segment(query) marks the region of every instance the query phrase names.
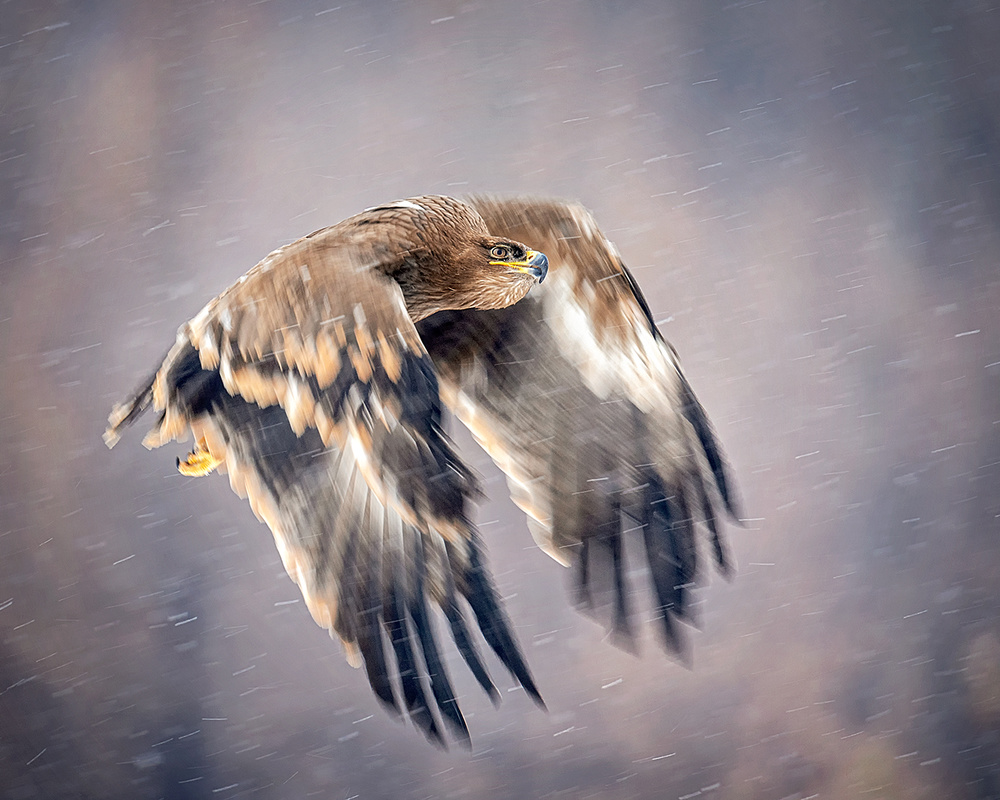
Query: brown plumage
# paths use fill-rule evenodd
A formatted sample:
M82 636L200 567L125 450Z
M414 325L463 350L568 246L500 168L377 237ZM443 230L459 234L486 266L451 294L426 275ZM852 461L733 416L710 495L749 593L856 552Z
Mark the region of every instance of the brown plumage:
M154 375L111 413L108 444L151 403L161 416L145 441L151 447L194 434L196 449L179 467L184 474L203 475L218 465L271 529L283 562L317 622L340 637L353 664L364 664L372 688L387 708L399 714L400 705L431 740L443 743L438 717L465 743L470 737L437 648L427 598L443 611L458 649L485 692L499 700L467 626L465 606L472 610L483 637L530 696L542 703L485 567L482 542L470 519L478 485L441 430L442 399L473 432L503 471L538 543L561 563L575 566L577 603L596 612L602 591L611 596L612 628L627 641L633 639L622 537L631 528L642 541L667 647L683 648L674 619L690 620L688 589L699 574L696 529L703 522L717 564L726 574L732 569L715 521L718 506L734 511L727 469L712 430L669 345L660 337L641 293L615 251L583 207L548 200L420 197L372 209L275 251L180 329L176 343ZM552 259L551 276L542 286L548 263L521 242L544 249Z

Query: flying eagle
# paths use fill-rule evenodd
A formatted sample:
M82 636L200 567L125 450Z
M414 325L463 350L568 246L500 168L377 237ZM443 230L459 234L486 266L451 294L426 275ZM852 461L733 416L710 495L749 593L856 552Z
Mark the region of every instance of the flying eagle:
M630 642L633 634L624 561L625 534L636 536L648 568L665 645L676 652L684 647L676 621L692 622L688 593L698 575L700 529L722 574L732 567L716 518L721 509L736 517L728 469L710 423L623 260L583 206L544 199L422 196L378 206L274 251L186 323L157 371L108 417L107 446L152 403L160 417L143 442L150 448L193 435L195 448L178 466L184 475L202 476L219 467L271 530L286 571L299 587L315 622L341 639L351 664L364 666L374 694L397 716L405 713L430 740L444 744L440 720L466 745L470 735L442 660L431 619L431 604L442 611L459 652L494 704L499 700L466 619L469 608L485 641L531 698L543 705L486 566L482 538L471 520L478 484L443 431L443 406L463 422L507 476L513 500L526 512L532 535L545 552L572 569L576 605L596 611L598 597L611 596L611 629Z

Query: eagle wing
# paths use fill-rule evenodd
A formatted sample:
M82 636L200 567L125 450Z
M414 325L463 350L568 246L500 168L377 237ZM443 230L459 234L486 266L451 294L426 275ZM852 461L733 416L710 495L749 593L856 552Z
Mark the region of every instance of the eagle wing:
M271 254L184 326L158 371L111 414L108 444L151 403L161 415L145 442L150 448L194 434L196 450L180 467L189 474L204 474L216 466L227 470L232 487L270 528L288 575L297 583L316 622L341 638L353 664L363 663L375 694L398 715L401 696L410 718L433 741L444 742L434 710L466 744L470 735L446 673L432 626L428 600L442 609L461 655L492 700L499 699L470 634L461 597L466 599L488 644L530 695L542 703L485 567L482 543L468 516L468 504L477 494L476 482L442 432L438 383L432 363L409 317L398 285L372 268L380 257L378 237L347 238L335 227L314 233Z
M625 562L625 533L635 532L649 570L665 644L672 652L685 652L676 620L693 621L688 591L700 574L698 532L702 528L718 569L728 577L733 566L716 519L721 508L736 516L729 471L707 415L691 389L672 347L660 336L643 295L615 249L583 206L542 199L475 197L469 200L496 234L531 242L550 256L548 280L518 304L501 310L444 312L421 321L417 327L437 370L446 402L506 474L513 500L525 511L535 540L551 557L573 568L575 601L585 611L611 610L608 622L623 644L634 644Z

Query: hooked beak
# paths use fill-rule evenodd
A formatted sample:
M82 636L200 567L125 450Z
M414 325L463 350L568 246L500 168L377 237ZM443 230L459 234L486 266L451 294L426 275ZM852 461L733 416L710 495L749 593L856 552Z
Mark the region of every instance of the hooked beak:
M526 254L526 260L524 263L525 271L532 275L537 279L539 283L543 282L548 272L548 259L544 254L536 251L528 250Z
M540 284L545 278L548 271L548 260L546 256L539 252L528 249L526 251L524 260L520 261L490 261L490 265L504 266L533 276Z

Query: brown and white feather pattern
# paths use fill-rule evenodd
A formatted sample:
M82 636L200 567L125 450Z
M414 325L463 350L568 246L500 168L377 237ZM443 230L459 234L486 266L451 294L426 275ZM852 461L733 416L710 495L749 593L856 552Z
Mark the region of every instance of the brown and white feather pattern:
M393 711L402 707L429 738L443 743L439 718L467 743L470 737L439 654L427 600L442 608L460 652L492 699L499 697L477 652L466 621L466 601L491 648L532 697L541 702L484 565L482 545L470 518L469 502L478 494L476 482L443 435L437 377L411 319L426 304L448 302L453 294L448 284L466 263L452 261L451 239L477 241L488 234L482 220L468 206L447 198L418 198L374 209L276 250L183 326L157 373L127 402L113 410L106 440L113 445L122 429L152 402L161 417L144 442L152 448L192 434L208 461L228 471L233 490L248 499L256 515L270 527L286 571L299 587L315 621L342 639L350 662L364 666L376 695ZM421 279L426 292L406 297L397 276L407 286ZM414 273L422 270L439 276L440 289ZM521 275L512 273L515 294L528 290Z
M658 332L640 290L615 249L583 206L544 199L476 197L470 199L492 231L533 242L550 256L547 282L518 305L495 311L454 311L427 319L417 326L438 370L445 400L507 475L513 500L526 512L535 541L555 559L574 568L576 600L582 608L595 611L610 605L611 628L627 642L633 641L631 602L624 561L624 531L631 529L642 541L666 645L676 651L685 646L673 619L691 620L689 588L700 574L697 532L703 526L715 561L724 574L731 574L732 563L718 530L717 509L735 510L727 467L707 416L695 397L672 348Z

